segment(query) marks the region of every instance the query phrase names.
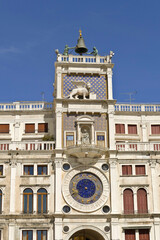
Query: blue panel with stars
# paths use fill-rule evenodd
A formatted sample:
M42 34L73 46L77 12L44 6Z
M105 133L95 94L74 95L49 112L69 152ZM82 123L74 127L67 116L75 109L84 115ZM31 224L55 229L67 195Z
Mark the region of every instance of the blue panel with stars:
M70 93L73 88L75 88L75 87L72 83L72 81L84 81L86 83L90 83L91 85L90 93L91 92L96 94L96 99L105 99L107 98L106 93L106 77L104 75L98 76L93 76L89 75L85 76L69 75L65 75L63 78L63 97L65 97L69 96Z

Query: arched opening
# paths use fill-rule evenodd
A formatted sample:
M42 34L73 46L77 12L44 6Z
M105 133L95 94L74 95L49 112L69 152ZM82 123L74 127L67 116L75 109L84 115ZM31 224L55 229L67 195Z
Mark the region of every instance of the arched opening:
M123 197L124 209L124 214L133 214L134 212L134 206L133 195L133 191L130 189L125 189L123 193Z
M145 189L142 188L138 190L137 193L137 201L138 209L138 213L148 213L147 198L147 193Z
M105 240L101 234L93 230L89 229L83 229L81 230L80 230L72 235L69 239L70 240Z

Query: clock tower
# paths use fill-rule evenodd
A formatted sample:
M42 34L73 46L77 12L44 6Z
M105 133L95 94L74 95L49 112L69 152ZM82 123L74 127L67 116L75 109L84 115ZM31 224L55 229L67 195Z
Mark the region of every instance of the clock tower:
M109 155L108 150L109 146L114 146L114 133L111 131L113 124L114 101L112 91L112 69L114 65L111 60L113 55L112 50L108 56L100 56L96 47L93 47L93 51L87 54L88 50L85 45L81 30L74 55L70 54L70 48L67 44L62 55L56 49L57 59L55 66L54 101L56 126L55 172L55 239L76 240L101 240L110 239L111 219L110 217L112 202L110 195L110 182Z

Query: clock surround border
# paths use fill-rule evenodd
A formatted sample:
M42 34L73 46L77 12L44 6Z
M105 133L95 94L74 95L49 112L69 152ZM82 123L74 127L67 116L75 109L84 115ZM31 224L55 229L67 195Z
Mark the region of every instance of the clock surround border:
M70 206L74 209L81 212L87 212L85 213L96 211L102 207L108 201L109 195L109 191L110 191L109 187L109 183L107 177L98 169L94 167L86 166L81 166L70 170L71 171L67 172L64 178L62 188L62 193L65 200L69 205ZM85 205L78 202L71 196L69 189L69 185L72 178L79 173L83 173L81 172L88 172L92 173L98 177L101 181L103 186L103 191L100 198L95 202L94 203Z

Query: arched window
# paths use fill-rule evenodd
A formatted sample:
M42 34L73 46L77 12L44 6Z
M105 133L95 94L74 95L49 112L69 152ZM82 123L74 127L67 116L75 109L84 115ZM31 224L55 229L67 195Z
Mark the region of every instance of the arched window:
M28 188L24 190L23 193L23 212L26 213L33 213L33 191L29 188Z
M38 210L37 208L38 213L47 213L47 191L43 188L42 188L38 190L37 193L37 200L38 204L37 204L38 206Z
M137 199L138 213L146 213L148 212L147 201L147 193L145 189L142 188L138 190L137 193Z
M2 191L0 189L0 215L2 212Z
M134 206L133 195L133 191L130 189L125 189L123 193L123 198L124 210L124 214L133 214L134 212Z

